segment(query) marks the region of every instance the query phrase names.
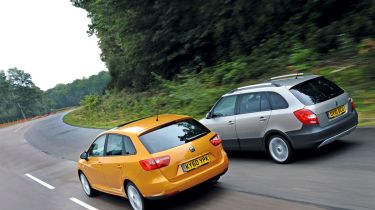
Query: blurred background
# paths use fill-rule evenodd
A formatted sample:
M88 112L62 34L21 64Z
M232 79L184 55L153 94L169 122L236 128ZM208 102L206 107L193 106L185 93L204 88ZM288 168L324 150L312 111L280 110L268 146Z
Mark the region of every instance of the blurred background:
M81 105L83 107L67 115L64 120L70 124L86 127L109 128L126 121L158 113L170 113L187 114L201 119L221 95L236 87L262 82L274 76L298 72L320 74L335 82L351 94L355 101L360 117L360 126L375 126L375 1L371 0L358 1L352 0L253 0L183 0L177 1L165 0L151 1L111 0L103 1L81 0L72 0L72 5L87 11L92 24L81 30L88 30L88 36L94 35L99 38L98 44L102 52L101 57L108 70L87 78L78 79L68 84L61 84L45 91L41 90L33 83L31 75L25 70L14 68L0 72L0 124L24 118L34 117L68 107Z

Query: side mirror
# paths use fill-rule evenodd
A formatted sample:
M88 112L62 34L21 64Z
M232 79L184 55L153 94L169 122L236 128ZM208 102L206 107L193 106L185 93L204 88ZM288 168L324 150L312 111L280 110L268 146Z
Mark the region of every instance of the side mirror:
M206 119L211 119L212 118L212 114L211 111L206 114Z
M87 152L83 152L80 156L80 159L83 159L87 161L88 159L88 153Z

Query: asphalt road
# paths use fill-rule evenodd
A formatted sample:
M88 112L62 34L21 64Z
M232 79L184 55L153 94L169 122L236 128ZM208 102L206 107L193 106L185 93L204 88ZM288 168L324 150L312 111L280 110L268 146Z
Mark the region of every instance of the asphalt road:
M362 128L338 141L319 149L299 152L294 163L287 165L274 164L264 153L230 153L230 168L227 174L214 186L202 185L182 193L169 199L153 203L154 209L226 209L320 209L375 209L375 129ZM91 210L99 209L104 210L131 209L126 199L119 197L103 194L93 198L87 198L83 193L76 174L75 162L80 153L86 149L100 130L79 128L66 125L62 121L63 113L41 119L5 128L0 129L0 210L27 209L31 210L66 209L90 209L90 207L83 207L72 201L77 199L91 206ZM24 174L28 174L44 182L41 184Z

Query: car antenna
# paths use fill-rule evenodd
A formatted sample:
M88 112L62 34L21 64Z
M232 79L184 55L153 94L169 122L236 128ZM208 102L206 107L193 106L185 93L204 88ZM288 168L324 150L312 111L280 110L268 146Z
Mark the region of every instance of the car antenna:
M159 121L158 117L159 113L159 101L157 98L156 103L156 112L157 110L156 117L156 121Z

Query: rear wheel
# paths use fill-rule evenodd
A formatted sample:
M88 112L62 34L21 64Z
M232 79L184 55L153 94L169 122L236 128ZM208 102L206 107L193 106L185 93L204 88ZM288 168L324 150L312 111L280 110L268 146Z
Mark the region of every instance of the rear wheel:
M289 143L284 137L277 135L273 136L272 135L270 139L268 142L268 151L273 160L277 163L283 164L287 163L291 161L292 157L293 150Z
M131 205L134 210L145 210L146 203L144 198L139 191L136 186L132 183L128 183L126 187L126 191L127 193L128 199Z
M91 186L88 180L84 174L82 173L80 173L80 179L82 186L83 189L85 193L88 197L92 197L96 195L97 195L97 191L91 187Z

